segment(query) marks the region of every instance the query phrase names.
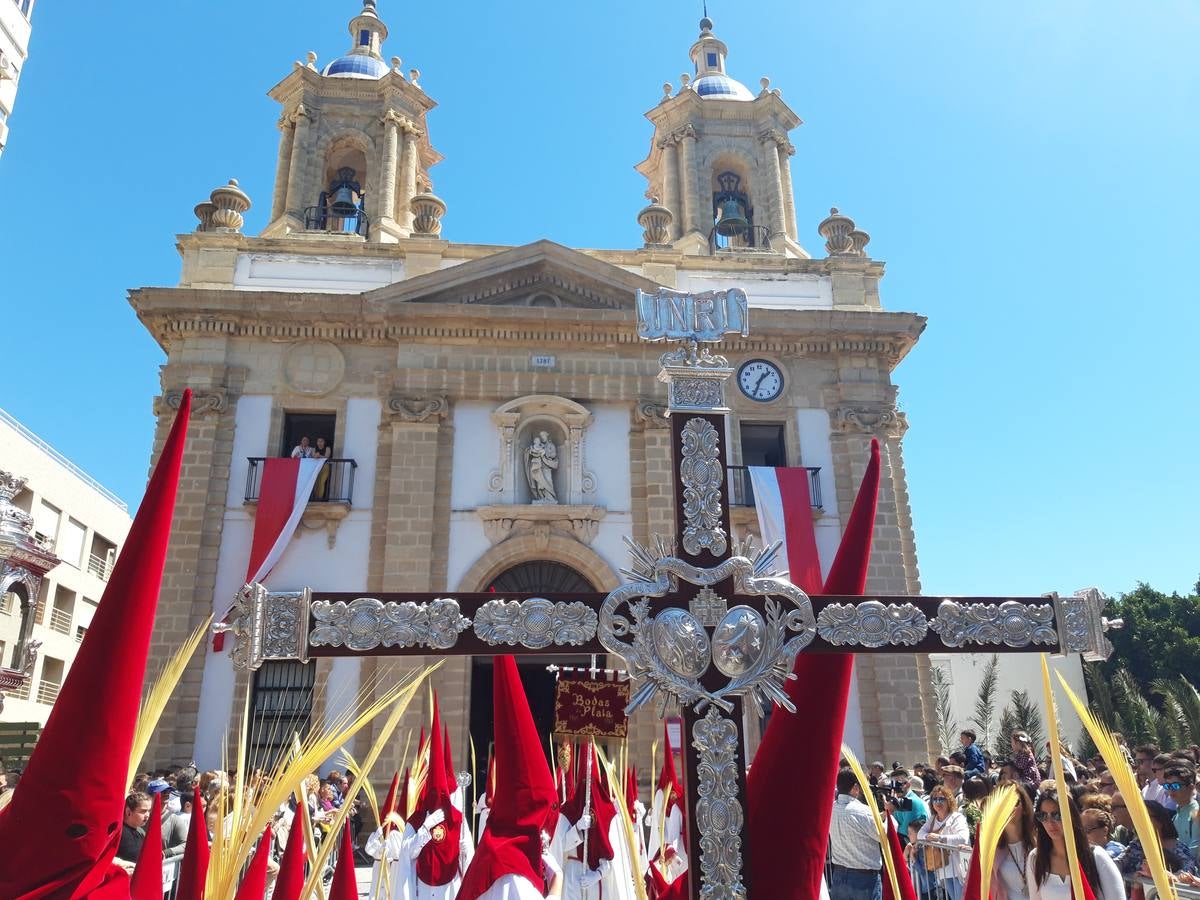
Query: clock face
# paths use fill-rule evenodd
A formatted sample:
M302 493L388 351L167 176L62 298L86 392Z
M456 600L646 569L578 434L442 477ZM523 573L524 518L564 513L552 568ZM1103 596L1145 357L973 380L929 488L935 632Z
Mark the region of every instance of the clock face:
M783 387L783 378L780 369L774 364L766 360L754 359L742 364L738 371L738 385L743 394L753 400L761 402L773 401L781 395Z

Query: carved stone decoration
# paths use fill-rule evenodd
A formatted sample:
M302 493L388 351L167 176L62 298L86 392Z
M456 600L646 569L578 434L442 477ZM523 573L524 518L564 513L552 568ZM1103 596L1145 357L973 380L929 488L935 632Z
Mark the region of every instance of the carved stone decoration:
M214 208L209 219L209 227L205 230L238 233L244 223L243 213L251 207L251 200L240 188L237 179L230 179L227 185L216 188L211 192L210 201Z
M696 411L716 410L724 406L723 383L714 379L700 378L674 378L671 383L670 398L671 407L683 410Z
M471 625L471 621L462 615L457 600L445 598L426 603L406 602L383 602L367 596L348 602L342 601L318 601L312 604L311 616L315 624L308 638L310 646L344 646L355 651L368 651L378 647L406 647L423 646L443 650L452 648L457 642L459 635Z
M840 213L837 207L833 207L830 211L830 215L819 224L817 229L819 234L826 239L826 249L830 256L845 256L854 254L854 239L850 236L855 229L855 222L850 218Z
M268 592L262 584L245 584L235 597L233 607L225 622L215 623L211 628L215 634L227 633L235 637L230 659L236 669L257 670L265 660L291 660L308 661L305 639L308 626L311 592L307 589L297 592Z
M643 236L646 247L664 246L670 244L671 227L673 220L673 214L671 210L661 205L657 197L652 197L650 205L641 210L637 218L638 224L643 227Z
M586 544L591 544L598 534L600 521L605 517L607 511L604 507L592 505L546 504L532 505L497 505L478 507L475 511L482 521L485 534L493 545L522 534L540 534L543 530L548 544L551 529Z
M889 403L863 403L838 406L833 412L833 429L843 432L857 432L897 439L902 438L908 427L906 416Z
M197 232L205 232L213 229L212 218L217 206L209 200L205 200L198 204L194 208L194 212L199 222L195 230Z
M794 706L782 688L795 655L811 643L817 631L811 603L805 592L774 573L779 544L761 551L752 558L737 554L708 569L694 566L661 551L656 554L627 538L632 560L629 582L610 593L601 606L597 637L606 650L623 658L633 679L639 683L626 709L629 714L658 695L660 718L668 701L691 706L701 713L711 704L728 713L733 707L728 697L747 697L764 713L769 703L776 703L794 712ZM765 614L752 623L743 616L744 606L731 610L718 622L716 640L709 638L698 614L672 606L655 613L650 600L674 590L679 579L703 587L709 587L733 577L735 593L765 597ZM729 681L711 689L699 680L710 666L714 647L720 651ZM762 643L750 649L746 639Z
M817 616L818 635L824 640L836 646L858 646L874 648L890 645L910 646L918 643L926 636L928 625L925 615L913 604L887 604L877 601L867 601L857 604L832 604L823 608Z
M867 256L865 249L870 240L870 236L867 232L856 229L850 233L850 237L852 244L852 254L856 256L863 257Z
M681 432L682 448L679 476L683 487L684 524L682 546L687 553L694 556L706 551L715 556L723 555L728 546L728 537L721 524L724 471L719 459L717 429L705 419L697 417L688 421Z
M446 211L446 204L442 199L429 192L424 192L414 195L410 203L410 207L413 213L413 232L416 237L439 237L441 230L441 220Z
M192 388L192 398L191 417L195 417L221 414L228 408L229 400L228 392L223 388ZM156 399L155 416L161 416L168 410L177 411L181 405L184 391L181 387L165 391L161 397Z
M544 433L554 446L559 466L553 482L557 502L574 505L584 505L596 491L595 476L586 466L586 431L593 418L587 409L574 401L551 395L530 395L504 403L493 412L492 419L499 435L499 464L489 475L489 489L495 496L497 504L516 504L539 500L527 491L528 482L525 473L525 449ZM543 495L542 502L550 502Z
M558 451L548 432L543 430L536 433L524 451L525 473L533 504L555 504L559 501L554 483L554 475L559 467Z
M1056 645L1059 639L1054 620L1054 609L1052 605L1027 605L1013 601L1007 601L998 605L945 600L938 606L938 614L929 625L947 647L958 648L970 644L1002 644L1015 648L1036 645Z
M695 724L692 743L699 755L697 770L698 783L695 816L700 838L700 857L701 897L716 900L746 900L747 892L741 880L742 865L741 836L745 814L739 797L737 756L739 732L735 723L721 715L715 707L710 707L706 715Z
M408 423L424 423L432 420L437 421L447 416L449 405L447 397L443 395L431 397L409 397L393 396L388 399L387 406L389 412L400 421Z
M668 428L667 407L653 400L641 399L636 404L634 412L635 422L646 428Z
M518 645L535 650L553 646L580 645L591 640L595 635L598 620L595 611L582 602L554 602L541 598L533 598L522 601L497 599L483 604L475 615L474 631L479 638L490 645Z
M306 340L294 343L287 351L284 357L282 374L289 388L296 393L308 396L323 396L333 391L341 384L346 368L345 356L339 347L332 342L324 340Z

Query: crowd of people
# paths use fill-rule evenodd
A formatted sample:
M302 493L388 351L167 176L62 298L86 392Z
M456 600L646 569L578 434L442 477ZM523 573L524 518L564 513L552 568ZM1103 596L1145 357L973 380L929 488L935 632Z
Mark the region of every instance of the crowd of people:
M889 813L916 889L923 900L961 900L985 800L1000 786L1012 784L1019 802L996 847L991 896L997 900L1063 900L1072 896L1061 805L1049 758L1049 744L1040 759L1026 731L1011 734L1009 756L995 759L978 748L974 731L962 731L962 749L935 761L911 766L871 764L868 778L879 809ZM1090 848L1080 855L1080 863L1097 900L1120 900L1141 895L1140 880L1152 874L1118 782L1099 755L1083 761L1064 752L1062 764L1069 791L1067 802L1077 847ZM1151 743L1128 748L1120 735L1116 735L1159 837L1167 869L1178 884L1200 888L1197 860L1200 841L1200 807L1195 793L1200 751L1197 746L1166 752ZM877 830L852 769L844 768L838 777L827 865L831 900L880 900L885 873Z

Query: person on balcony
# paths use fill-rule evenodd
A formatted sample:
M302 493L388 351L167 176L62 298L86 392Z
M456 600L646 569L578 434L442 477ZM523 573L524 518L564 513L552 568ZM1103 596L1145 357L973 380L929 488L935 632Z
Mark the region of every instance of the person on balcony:
M310 444L309 436L302 436L297 444L290 453L290 457L294 459L301 459L312 458L314 455L314 449Z
M330 474L330 460L332 456L332 449L323 437L317 437L316 445L310 453L311 458L320 458L326 460L317 476L312 495L312 500L327 500Z

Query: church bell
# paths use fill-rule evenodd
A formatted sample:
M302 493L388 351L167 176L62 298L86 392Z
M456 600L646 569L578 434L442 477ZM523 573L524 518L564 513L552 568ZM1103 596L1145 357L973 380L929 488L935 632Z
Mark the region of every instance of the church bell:
M717 221L715 230L720 235L728 237L742 232L748 227L749 223L744 214L741 203L735 199L731 198L722 202L720 215Z
M358 213L361 197L357 190L359 186L354 180L355 170L348 168L338 170L338 178L331 186L332 197L329 203L329 209L334 215L342 217L349 217Z

